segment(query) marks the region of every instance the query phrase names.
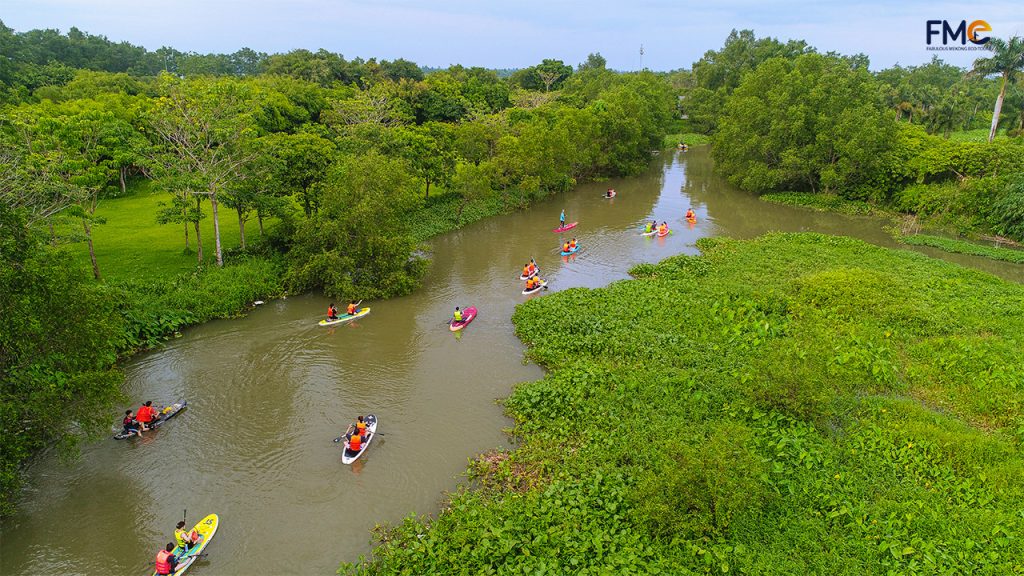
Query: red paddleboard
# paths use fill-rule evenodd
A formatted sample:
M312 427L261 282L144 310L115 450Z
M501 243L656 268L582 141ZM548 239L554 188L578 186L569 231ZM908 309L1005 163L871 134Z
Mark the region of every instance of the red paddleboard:
M463 313L463 321L459 322L450 321L450 330L454 332L460 330L470 323L474 319L477 314L477 309L474 307L468 307L462 311Z
M572 223L564 225L564 226L556 228L552 230L553 232L558 233L566 231L571 229L577 226L578 222L572 222Z

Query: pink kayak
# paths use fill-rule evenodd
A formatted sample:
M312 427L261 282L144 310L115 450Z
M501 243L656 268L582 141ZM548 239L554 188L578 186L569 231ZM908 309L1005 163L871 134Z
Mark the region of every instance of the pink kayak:
M573 223L563 225L563 226L551 230L556 233L560 233L571 229L577 226L578 222L571 222Z
M462 311L463 315L463 320L460 322L450 322L450 330L454 332L460 330L470 323L474 319L477 314L477 309L474 307L468 307Z

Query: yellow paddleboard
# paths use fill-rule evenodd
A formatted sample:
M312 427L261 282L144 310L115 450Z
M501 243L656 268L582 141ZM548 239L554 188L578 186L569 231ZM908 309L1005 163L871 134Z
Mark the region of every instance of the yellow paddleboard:
M193 547L186 553L179 547L174 547L173 554L178 557L179 564L177 569L173 573L174 576L178 576L184 573L204 550L214 535L218 527L219 522L219 518L217 514L210 514L198 522L193 528L200 536L199 544ZM153 576L158 576L154 569Z
M340 316L334 320L328 320L324 319L319 321L319 326L329 326L344 323L367 315L370 311L370 307L365 307L357 310L356 314L352 315L345 314Z

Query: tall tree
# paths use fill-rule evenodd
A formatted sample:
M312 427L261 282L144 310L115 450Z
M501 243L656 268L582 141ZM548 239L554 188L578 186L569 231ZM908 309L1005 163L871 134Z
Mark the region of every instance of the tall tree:
M1007 41L997 38L991 38L986 46L994 54L988 58L978 58L973 64L970 74L982 77L998 74L1001 79L1000 90L995 104L988 141L990 142L994 139L997 129L1008 82L1016 78L1024 68L1024 38L1014 36Z
M251 149L245 145L255 134L252 112L254 104L247 96L244 85L238 82L206 79L183 81L164 74L161 78L165 93L155 104L150 124L160 140L154 158L165 176L174 176L187 182L186 187L209 197L213 221L217 266L223 266L223 255L218 214L218 195L251 157Z

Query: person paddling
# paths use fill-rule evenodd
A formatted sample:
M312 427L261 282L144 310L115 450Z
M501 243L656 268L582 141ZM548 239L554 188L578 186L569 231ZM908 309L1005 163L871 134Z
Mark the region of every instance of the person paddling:
M453 318L452 323L461 323L463 320L463 315L460 309L460 307L456 307L453 314ZM360 419L362 418L360 415Z
M175 544L172 542L166 545L165 549L158 552L156 556L155 565L155 573L162 576L171 575L176 569L179 563L177 557L171 552L174 550Z
M688 220L692 221L696 220L696 215L692 208L689 208L686 213L685 218Z
M356 315L359 311L358 305L361 303L361 300L357 302L350 301L347 307L347 314L351 316Z
M125 410L125 415L122 422L123 426L123 430L125 434L142 436L142 431L140 430L140 426L133 414L132 410Z
M572 239L569 247L571 252L575 250L577 246L577 242L576 238L572 238Z
M528 265L524 265L522 276L527 278L531 276L532 276L532 265L530 264L526 264Z
M606 197L610 198L615 196L616 193L614 189L613 188L609 188L606 193Z
M327 310L327 320L338 320L338 310L333 301L329 306Z
M136 416L136 419L140 425L143 431L150 429L152 423L155 418L155 411L152 407L152 400L145 402L139 409Z
M563 243L562 252L567 253L570 251L570 243L571 242L567 241Z
M184 554L186 553L195 546L199 544L200 537L196 530L188 531L185 528L185 521L182 520L177 523L174 535L178 547L182 548Z
M532 273L536 274L538 272L539 268L534 259L532 257L529 265L531 272Z

